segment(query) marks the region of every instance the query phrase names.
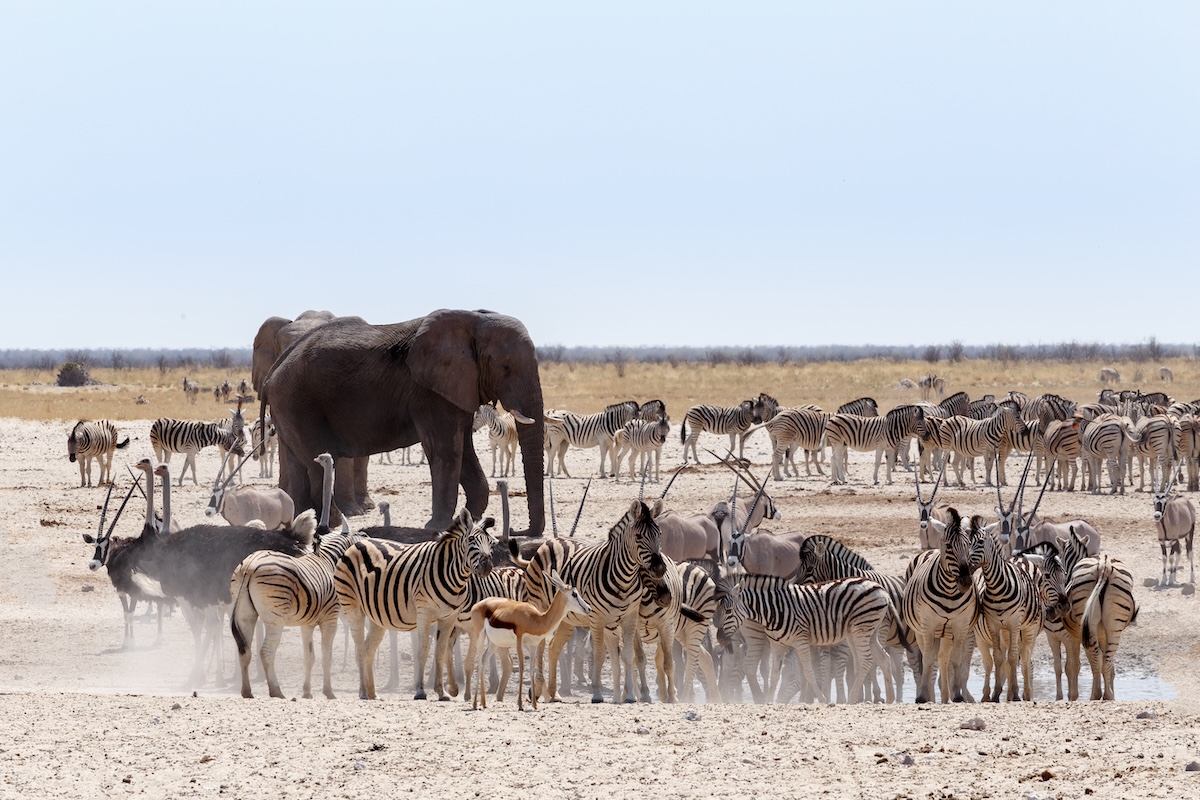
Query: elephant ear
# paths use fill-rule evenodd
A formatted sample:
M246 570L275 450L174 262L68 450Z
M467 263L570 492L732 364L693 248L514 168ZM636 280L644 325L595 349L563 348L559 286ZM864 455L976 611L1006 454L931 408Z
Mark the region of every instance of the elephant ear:
M415 381L445 398L464 411L475 413L481 404L480 377L475 345L475 335L479 320L478 315L468 311L440 310L427 315L419 326L410 345L407 364Z

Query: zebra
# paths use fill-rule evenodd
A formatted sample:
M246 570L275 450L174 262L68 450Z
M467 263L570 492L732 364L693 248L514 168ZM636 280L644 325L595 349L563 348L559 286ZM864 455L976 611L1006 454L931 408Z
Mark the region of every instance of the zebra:
M878 474L880 465L887 442L887 422L886 418L876 416L872 417L839 413L831 416L826 423L826 440L831 451L830 461L831 479L834 484L845 484L847 480L847 471L848 449L863 451L875 450L874 484L878 485ZM888 478L890 483L891 463L887 467Z
M1160 380L1165 383L1169 384L1173 383L1173 373L1171 369L1166 367L1161 367L1159 371Z
M333 571L338 601L354 642L360 681L360 699L375 699L374 659L385 630L417 631L417 651L414 655L416 691L413 699L426 699L425 670L433 624L438 626L437 647L434 663L434 688L440 700L449 700L442 681L452 626L466 599L469 575L486 573L492 569L492 549L496 541L487 530L495 521L488 517L477 525L464 507L456 516L450 527L432 541L411 545L370 538L359 540L347 548ZM364 622L370 622L364 638Z
M755 402L755 414L758 420L762 422L766 422L774 418L780 412L780 405L774 397L761 392Z
M1186 462L1188 474L1187 491L1200 491L1200 416L1191 413L1180 416L1177 422L1178 428L1177 458L1181 461Z
M615 476L616 466L611 457L616 433L638 413L640 407L633 400L607 406L604 411L588 415L581 415L570 412L557 412L554 418L562 424L556 425L554 431L560 438L551 439L550 461L557 456L563 473L571 478L565 467L565 453L568 446L586 449L598 447L600 451L600 478L606 478L605 464L607 458ZM548 428L546 436L550 437L551 433ZM547 414L547 426L551 422Z
M259 461L259 478L274 478L274 463L276 458L278 443L278 435L268 413L263 420L255 419L252 424L251 433L252 459ZM264 425L267 432L265 444L263 434Z
M1101 368L1099 375L1099 379L1102 384L1118 384L1122 381L1119 372L1112 368Z
M99 464L99 473L97 485L111 484L111 466L116 449L123 449L129 445L130 440L127 436L123 441L119 441L117 428L111 421L102 419L93 421L83 420L78 421L69 433L67 442L68 458L70 462L78 462L81 480L80 487L92 486L92 458Z
M1121 634L1136 619L1139 608L1133 596L1133 579L1129 571L1120 560L1102 553L1075 561L1069 572L1067 591L1070 607L1065 626L1071 641L1067 649L1068 698L1072 701L1078 699L1079 645L1084 647L1092 672L1093 680L1090 698L1094 700L1114 700L1115 658ZM1072 554L1078 554L1078 549L1072 546Z
M665 403L660 399L655 399L643 403L639 408L636 418L651 422L662 420L667 418L667 413Z
M553 595L548 575L555 569L567 585L573 585L593 611L587 616L570 613L563 619L549 646L549 681L542 680L545 642L539 644L534 675L536 694L544 687L546 699L551 702L561 701L557 683L557 667L560 654L575 626L587 626L592 635L593 655L591 678L593 703L603 702L600 679L605 655L605 630L611 630L621 637L625 683L624 700L634 702L633 642L642 588L638 573L641 567L648 567L654 575L661 576L665 570L659 546L660 532L654 518L662 511L660 498L650 507L636 500L611 529L603 542L585 542L569 538L555 538L542 544L527 563L514 554L514 563L526 566L526 585L530 602L544 612L549 606ZM621 702L621 665L614 655L613 674L613 702ZM510 552L516 541L510 540Z
M1005 557L997 529L983 530L981 517L973 516L970 522L970 536L977 540L979 569L975 574L975 587L979 600L979 615L976 621L975 630L984 670L983 699L998 703L1006 680L1008 684L1007 700L1018 700L1017 668L1020 663L1023 682L1020 699L1031 700L1032 670L1031 656L1034 644L1043 627L1045 598L1041 590L1041 581L1038 568L1028 560L1010 561ZM989 681L994 674L994 686L989 692Z
M879 637L888 615L898 614L885 588L874 581L859 576L813 584L797 585L785 580L763 576L745 576L733 586L734 601L727 604L723 624L726 637L746 620L754 621L765 630L769 639L796 652L802 682L812 686L821 703L830 702L826 688L812 673L812 647L834 647L845 640L849 646L856 672L847 696L850 702L858 702L872 663L884 670L887 702L895 702L890 662L882 648Z
M885 417L885 457L888 463L886 483L891 484L891 470L897 463L898 456L903 456L902 461L907 469L911 469L909 441L918 435L918 428L925 412L923 405L900 405L888 411Z
M1041 420L1044 427L1051 420L1067 420L1074 414L1076 403L1067 400L1056 394L1046 393L1031 400L1022 407L1020 416L1027 421Z
M879 416L877 403L873 398L867 397L861 397L844 404L837 409L836 413L841 414L851 414L866 417L872 417Z
M1171 420L1165 414L1143 417L1135 423L1130 438L1130 470L1128 483L1132 486L1132 461L1135 456L1139 464L1139 492L1145 492L1145 480L1147 467L1149 466L1152 492L1157 482L1156 474L1161 472L1164 481L1172 469L1172 459L1175 449L1175 428Z
M491 450L492 462L491 477L497 477L497 454L499 453L500 477L507 477L514 471L514 463L518 442L517 424L512 414L507 412L501 414L493 405L483 403L475 413L473 430L478 430L486 426L489 445Z
M228 402L233 390L231 385L227 379L218 387L220 391L221 401Z
M1081 420L1074 418L1066 420L1051 420L1044 430L1043 438L1048 464L1048 472L1056 473L1056 486L1058 490L1074 491L1078 468L1078 461L1082 452Z
M720 699L715 669L712 657L704 646L710 623L716 611L719 598L716 582L706 568L691 562L685 562L679 565L681 591L680 598L680 616L676 626L676 641L681 645L682 657L682 676L678 683L680 699L689 703L693 698L693 681L697 668L703 674L707 701L712 702Z
M231 631L238 650L242 682L241 693L244 698L252 697L249 676L249 665L252 657L251 646L256 622L261 619L267 631L259 654L271 697L283 697L275 670L275 655L284 627L300 627L305 670L302 697L312 698L311 676L314 659L312 638L317 627L321 632L323 683L322 692L326 698L334 699L331 683L332 648L336 632L339 610L333 579L335 566L347 548L359 537L344 529L341 533L323 535L315 552L297 556L271 551L258 551L247 556L234 571L231 578L232 608L230 614ZM310 508L303 515L315 514Z
M921 399L925 401L929 401L931 393L936 392L939 401L943 399L945 391L945 378L932 374L928 374L919 379L918 384L921 394Z
M195 404L200 391L200 385L186 376L183 379L182 388L186 398L190 404Z
M970 462L972 480L975 484L974 458L983 456L985 469L985 485L992 486L992 463L1005 436L1013 430L1022 435L1027 431L1027 427L1019 415L1014 405L999 407L993 416L986 420L975 420L965 417L952 417L945 421L943 433L948 437L949 450L956 456L952 461L959 486L964 488L963 472L964 462ZM997 461L997 482L1001 485L1007 485L1003 461Z
M762 420L756 415L756 400L743 400L737 407L725 407L713 405L699 405L691 407L686 413L682 423L680 436L684 451L684 460L687 462L689 447L696 463L700 463L697 448L697 442L702 431L720 435L727 434L730 440L729 449L732 453L736 438L740 437L739 452L739 459L744 459L744 445L747 432L751 425ZM687 431L689 423L692 427L691 435Z
M672 559L662 556L663 574L657 577L645 566L639 567L639 578L642 588L634 639L634 664L642 702L651 701L646 675L646 645L654 646L657 684L659 701L672 703L676 701L675 670L673 649L681 616L681 606L683 589L680 568Z
M1111 494L1119 493L1124 496L1123 465L1128 452L1128 440L1125 423L1122 418L1112 414L1104 414L1093 419L1082 432L1081 445L1081 456L1088 471L1088 488L1092 494L1100 494L1102 462L1107 461L1111 486Z
M173 453L183 453L186 457L179 476L180 487L190 465L194 484L198 484L194 457L203 447L216 446L225 451L231 451L240 457L245 454L238 440L240 433L240 408L230 421L206 422L160 418L151 423L150 440L157 461L168 464ZM222 464L222 476L226 467Z
M1027 560L1036 564L1040 583L1039 589L1044 600L1043 615L1043 629L1052 655L1056 681L1056 700L1062 700L1064 696L1062 682L1064 671L1063 656L1069 644L1064 619L1070 607L1066 592L1066 577L1056 542L1042 542L1014 556L1014 560Z
M621 462L628 453L630 478L635 478L634 466L635 456L639 456L643 473L648 469L649 461L653 459L654 467L653 482L660 482L660 465L662 448L669 434L669 418L665 416L652 422L641 419L633 419L617 432L615 438L615 454L612 460L615 469L614 476L619 475Z
M918 474L931 477L935 468L943 471L946 463L946 452L949 447L949 440L944 423L947 418L942 416L943 411L940 407L924 408L922 419L917 423L916 434L919 453Z
M916 703L923 704L933 698L933 671L937 667L942 703L963 701L971 649L968 644L978 611L978 596L972 577L972 540L957 510L952 507L946 510L952 521L944 526L936 521L930 522L941 535L938 549L923 551L910 565L902 599L901 612L904 623L914 632L921 653L922 675L917 687Z
M942 411L942 417L961 416L966 416L968 415L971 404L968 394L964 391L959 391L939 402L936 407Z
M899 609L902 599L905 581L900 577L877 572L867 560L838 540L823 534L806 537L800 551L802 582L813 583L851 577L862 577L876 582L885 588L895 608ZM894 682L896 701L903 702L903 681L902 656L907 653L914 678L918 678L921 669L920 652L898 612L886 620L882 642L891 659L892 677Z
M799 476L792 455L797 448L803 448L806 452L805 463L807 475L811 475L811 464L815 464L818 475L824 475L819 462L814 457L810 463L809 453L815 453L824 447L826 424L831 415L827 412L805 408L789 408L781 411L771 419L747 429L746 437L761 427L766 429L770 438L772 451L771 469L775 480L781 480L780 467L782 462L784 474Z

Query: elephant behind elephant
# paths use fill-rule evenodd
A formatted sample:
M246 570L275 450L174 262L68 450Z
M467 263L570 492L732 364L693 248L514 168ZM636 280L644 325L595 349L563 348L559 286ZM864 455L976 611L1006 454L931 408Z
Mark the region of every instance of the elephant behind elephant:
M525 473L530 526L522 535L540 535L544 528L542 469L543 403L535 347L523 324L514 318L488 311L438 310L424 317L397 324L372 325L356 317L334 318L311 328L280 354L258 389L264 410L268 403L279 435L281 486L293 497L298 512L318 505L322 477L312 458L328 451L339 461L365 459L372 454L422 443L428 455L433 495L429 529L444 529L451 523L462 485L468 510L478 518L488 506L488 484L472 444L472 418L481 404L500 401L520 423L518 436ZM345 511L336 487L332 524L339 522L338 508ZM365 469L360 472L365 495Z

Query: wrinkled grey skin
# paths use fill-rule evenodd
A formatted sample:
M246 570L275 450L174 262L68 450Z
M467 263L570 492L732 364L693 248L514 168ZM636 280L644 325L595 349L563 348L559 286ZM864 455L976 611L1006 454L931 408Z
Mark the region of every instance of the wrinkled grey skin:
M258 392L264 408L269 403L278 435L282 486L293 499L298 513L318 505L323 477L313 458L325 451L338 462L422 443L429 460L433 499L428 529L447 529L453 520L461 484L472 516L482 517L488 502L488 484L472 444L473 415L481 404L499 400L507 409L532 420L517 427L526 481L530 528L514 535L540 535L544 528L542 468L544 410L535 347L520 320L487 311L439 310L421 318L390 325L371 325L356 317L338 318L313 328L279 357ZM330 522L337 525L340 505L335 484L335 506Z

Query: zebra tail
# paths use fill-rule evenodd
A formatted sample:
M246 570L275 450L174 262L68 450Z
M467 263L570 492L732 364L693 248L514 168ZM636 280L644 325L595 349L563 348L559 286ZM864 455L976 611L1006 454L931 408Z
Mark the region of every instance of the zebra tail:
M510 557L513 563L521 569L527 569L531 561L523 559L520 554L519 545L515 539L509 538L508 543Z
M116 444L115 447L118 449L122 449L128 446L130 442L130 438L126 437L124 441Z
M680 612L682 616L688 619L699 623L703 623L707 622L707 618L698 611L685 604L680 604Z
M681 444L686 444L686 415L681 422L680 428Z
M1083 644L1088 647L1094 646L1096 642L1095 635L1102 622L1103 604L1104 595L1107 589L1110 576L1111 567L1105 564L1100 570L1096 583L1085 605L1082 617L1082 628L1081 632Z
M230 610L230 623L231 633L238 649L239 655L244 655L249 649L249 640L238 624L238 608L243 602L248 603L252 602L248 595L249 573L241 564L235 570L232 580L237 583L237 588L233 595L233 600Z

